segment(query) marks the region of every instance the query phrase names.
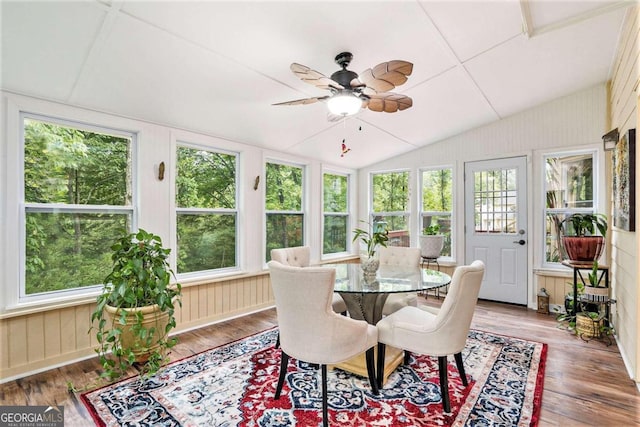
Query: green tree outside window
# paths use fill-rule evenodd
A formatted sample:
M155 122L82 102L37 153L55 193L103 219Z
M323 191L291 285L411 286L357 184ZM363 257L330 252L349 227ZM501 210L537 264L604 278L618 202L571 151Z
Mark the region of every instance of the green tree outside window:
M348 205L348 176L326 173L323 176L323 208L324 212L323 239L323 254L327 254L338 253L347 251L348 235L347 231L349 218Z
M304 215L302 210L303 204L303 168L298 166L269 162L266 165L266 181L265 194L266 200L265 204L266 210L266 260L270 261L270 249L300 246L304 243Z
M237 192L236 188L237 174L237 155L188 147L178 147L177 152L176 190L177 230L177 273L185 273L228 268L237 266Z
M23 119L25 244L25 281L22 296L28 296L101 284L110 269L110 247L114 236L130 230L133 210L132 154L132 136L117 135L116 132L88 130L66 124L26 117Z

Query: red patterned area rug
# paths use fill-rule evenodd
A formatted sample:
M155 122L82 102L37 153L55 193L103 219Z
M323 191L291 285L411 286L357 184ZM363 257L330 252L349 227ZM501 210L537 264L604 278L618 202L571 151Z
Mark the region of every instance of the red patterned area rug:
M170 364L157 375L144 382L135 377L83 394L82 399L97 424L103 426L203 426L284 427L321 425L321 398L319 369L291 359L282 398L273 400L278 374L280 350L274 348L277 329L272 329L227 345L212 349ZM372 395L367 379L335 369L328 373L330 426L454 426L471 425L494 426L537 426L542 394L547 344L529 341L472 330L462 355L470 381L467 387L463 386L452 357L449 364L449 382L452 412L448 414L442 411L436 358L413 355L409 365L399 367L390 377L379 395Z

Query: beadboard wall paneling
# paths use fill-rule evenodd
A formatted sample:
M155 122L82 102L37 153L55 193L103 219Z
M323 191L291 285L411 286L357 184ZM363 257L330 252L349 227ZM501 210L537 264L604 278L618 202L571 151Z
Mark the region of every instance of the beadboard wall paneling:
M611 265L611 282L617 303L614 307L614 324L618 338L618 345L628 366L630 374L635 381L640 381L640 354L638 332L640 325L638 295L638 236L640 230L634 233L616 229L610 221L612 246ZM637 128L638 102L637 88L640 77L639 65L640 49L640 7L636 5L628 10L621 31L615 59L610 87L610 100L611 128L618 128L621 134L632 128ZM636 151L636 165L640 164L640 150ZM608 217L613 218L611 208Z
M557 276L542 274L535 274L535 287L538 291L544 287L549 295L549 304L563 306L565 297L568 293L573 291L572 286L572 279L564 276Z
M91 315L95 304L90 303L71 307L61 308L38 312L25 315L0 319L0 382L50 368L57 365L71 363L77 360L95 355L94 349L97 345L95 334L89 332ZM212 282L183 287L182 307L178 307L176 311L177 326L176 333L193 328L272 307L275 303L270 285L269 274L265 273L246 277Z
M563 148L601 142L602 130L606 128L606 86L601 84L568 96L557 99L545 104L464 133L424 147L418 150L398 156L387 161L360 170L360 180L365 180L367 172L397 168L420 167L447 164L457 161L463 162L493 158L513 156L539 149Z

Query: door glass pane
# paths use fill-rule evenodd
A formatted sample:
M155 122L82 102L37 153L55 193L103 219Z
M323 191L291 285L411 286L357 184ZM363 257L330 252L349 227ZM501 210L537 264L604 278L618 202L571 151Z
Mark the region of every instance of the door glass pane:
M516 233L518 226L516 218L517 210L517 175L515 169L500 169L496 170L479 171L474 173L474 211L475 231L487 233Z

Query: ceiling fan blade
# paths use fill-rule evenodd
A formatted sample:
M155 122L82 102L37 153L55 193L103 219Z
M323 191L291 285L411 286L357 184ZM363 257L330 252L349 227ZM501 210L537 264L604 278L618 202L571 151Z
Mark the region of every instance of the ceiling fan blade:
M317 97L307 98L289 101L278 103L272 104L273 106L284 105L303 105L312 104L329 98L329 96L325 96L321 97Z
M387 92L370 96L369 103L365 106L374 112L384 112L391 113L404 110L410 108L413 102L411 98L405 95Z
M407 76L411 75L413 67L412 63L406 61L394 60L376 65L373 69L368 69L360 74L359 79L362 82L368 87L378 92L386 92L400 85L404 84L407 80Z
M295 63L292 63L290 67L291 71L298 77L305 82L315 86L322 89L328 89L332 88L339 89L344 89L344 87L338 83L322 74L303 65Z

